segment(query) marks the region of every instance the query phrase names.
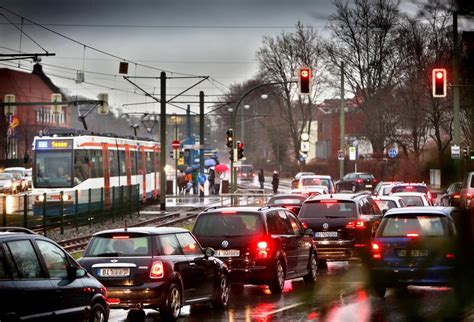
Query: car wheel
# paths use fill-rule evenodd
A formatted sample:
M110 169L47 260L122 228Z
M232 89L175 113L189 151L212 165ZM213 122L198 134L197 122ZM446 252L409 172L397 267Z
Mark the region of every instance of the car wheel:
M328 267L327 262L326 260L318 260L317 263L318 269L327 270Z
M277 261L274 268L274 278L271 282L269 286L271 292L275 294L280 293L283 291L285 279L285 271L282 263L281 260L277 260Z
M169 286L168 294L166 300L164 304L160 309L160 314L163 320L168 321L176 321L180 315L181 309L181 292L177 284L173 283Z
M91 314L88 321L91 322L103 322L108 320L107 317L106 311L103 305L99 303L97 303L93 305L91 310Z
M317 279L318 275L317 268L318 270L317 260L316 256L314 252L312 252L308 263L308 274L304 276L303 280L304 278L305 283L315 283Z
M220 274L217 284L215 288L214 294L212 302L213 307L218 308L225 308L227 305L229 298L230 288L229 277L224 274Z

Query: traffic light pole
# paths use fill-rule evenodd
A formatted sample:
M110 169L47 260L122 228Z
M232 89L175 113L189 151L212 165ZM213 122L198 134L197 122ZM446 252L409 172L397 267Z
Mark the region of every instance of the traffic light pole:
M453 144L459 146L460 146L460 102L459 87L457 86L459 81L458 77L459 61L458 38L458 25L457 16L458 14L455 10L453 13L453 42L454 52L452 65L453 67L453 107ZM461 169L460 160L454 160L454 166L455 176L458 180L462 178L460 171Z

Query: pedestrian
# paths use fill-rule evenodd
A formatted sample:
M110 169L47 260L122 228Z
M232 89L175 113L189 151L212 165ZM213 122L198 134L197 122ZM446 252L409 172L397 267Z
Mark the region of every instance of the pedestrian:
M262 169L260 169L260 171L258 175L258 179L260 184L260 190L261 188L264 192L264 183L265 179L264 174L264 170Z
M221 173L217 172L216 172L215 176L214 185L214 193L215 195L219 195L220 189L222 178L222 177Z
M193 169L192 174L192 179L193 195L198 195L198 186L199 188L198 179L199 172L198 174L198 169Z
M208 179L209 183L209 194L215 194L214 191L215 179L216 175L215 170L211 168L209 171Z
M275 195L278 191L279 181L279 175L277 171L275 170L273 173L272 181L271 183L273 188L273 192Z

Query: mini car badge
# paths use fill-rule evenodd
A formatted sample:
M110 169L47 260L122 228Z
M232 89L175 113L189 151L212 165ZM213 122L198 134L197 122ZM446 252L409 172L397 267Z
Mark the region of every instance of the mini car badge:
M324 223L323 226L324 229L328 229L329 227L328 223Z
M229 242L227 240L223 240L225 241L222 241L221 245L223 248L227 248L229 246Z

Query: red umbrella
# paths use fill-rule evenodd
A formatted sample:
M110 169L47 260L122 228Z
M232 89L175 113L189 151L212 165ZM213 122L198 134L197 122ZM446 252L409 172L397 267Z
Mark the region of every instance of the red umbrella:
M227 165L223 164L219 164L215 166L215 171L218 172L224 172L229 170L229 167Z

